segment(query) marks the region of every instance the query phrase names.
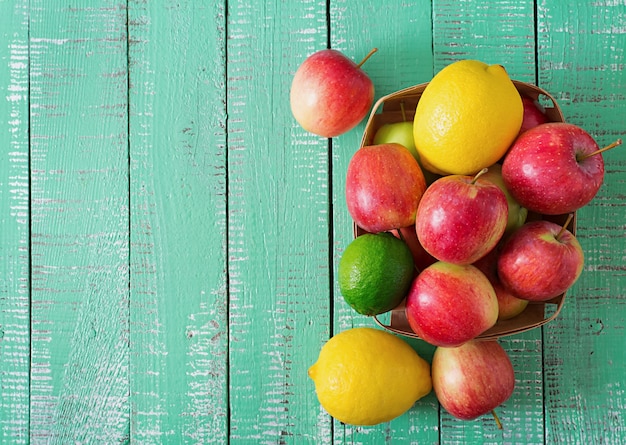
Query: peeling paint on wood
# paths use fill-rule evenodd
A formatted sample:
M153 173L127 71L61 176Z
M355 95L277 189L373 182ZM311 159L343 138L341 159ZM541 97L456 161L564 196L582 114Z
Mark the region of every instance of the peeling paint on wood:
M232 443L294 444L307 443L328 443L330 419L320 415L312 382L305 371L315 360L320 346L329 336L330 314L328 248L329 215L328 178L328 142L305 133L294 121L288 105L289 90L292 77L300 63L313 51L325 47L327 36L324 2L271 2L251 4L245 1L229 1L228 6L228 55L229 225L230 340L229 355L230 425ZM254 31L250 25L256 21L258 26Z
M131 437L133 442L144 444L177 443L227 443L227 374L226 205L225 67L225 12L223 3L179 2L149 3L130 1L129 5L130 123L130 200L131 204L130 285L130 351Z
M128 200L126 88L108 73L126 71L124 10L93 8L88 5L72 8L60 5L56 9L39 2L30 2L30 68L31 272L30 443L88 443L121 438L128 420ZM120 108L117 114L108 111Z
M622 170L626 159L626 152L620 148L605 153L605 181L596 198L578 213L578 237L586 255L584 272L572 291L564 310L555 322L546 326L544 375L545 379L546 443L622 443L626 440L625 389L623 378L617 377L626 375L626 359L624 355L626 321L624 315L626 308L625 277L622 266L626 257L624 242L626 206L623 199L626 189ZM588 130L602 147L626 135L626 76L623 63L626 49L626 2L593 2L589 1L575 4L554 5L544 1L538 4L538 37L540 80L559 100L567 120Z
M0 2L0 16L4 18L0 33L2 44L0 48L0 144L0 360L0 444L28 444L29 412L30 312L29 275L29 174L28 109L29 88L28 55L28 25L27 2Z
M0 0L0 444L163 443L371 444L390 443L493 444L626 443L624 263L625 153L620 147L605 154L606 178L597 198L578 214L578 236L587 256L584 272L558 318L543 328L500 340L515 364L517 389L497 411L505 429L498 431L489 415L471 422L459 422L440 408L433 393L418 402L405 416L375 427L351 427L332 420L320 406L306 371L329 336L353 326L374 324L347 307L334 280L339 257L353 236L344 198L345 172L352 153L358 148L363 125L330 141L306 133L293 121L287 100L294 71L308 55L329 45L358 61L374 46L380 50L363 67L374 81L377 97L425 81L451 61L472 57L504 65L513 78L537 83L557 98L567 119L589 130L602 146L625 136L625 98L626 4L622 1L546 2L410 0L382 6L374 1L345 0L290 2L96 1L61 2ZM414 339L409 343L429 360L434 348Z

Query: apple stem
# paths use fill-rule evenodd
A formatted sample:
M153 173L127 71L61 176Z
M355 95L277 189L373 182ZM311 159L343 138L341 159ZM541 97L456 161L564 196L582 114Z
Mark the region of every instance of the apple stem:
M379 50L377 48L373 48L365 57L357 66L359 68L376 52Z
M406 122L406 114L405 110L404 101L401 101L400 104L401 111L402 117L403 122Z
M601 153L609 150L618 146L622 144L622 138L618 139L614 142L605 147L595 151L591 153L585 154L577 158L578 162L580 162L588 158Z
M570 213L567 218L566 222L564 224L561 228L559 232L556 237L556 240L559 241L562 236L567 229L567 227L573 218L574 214L572 213Z
M477 179L484 174L487 173L488 169L489 168L484 168L481 170L476 174L471 182L472 185L476 183Z
M503 429L503 426L500 420L495 411L496 410L491 410L491 413L496 423L498 429L501 430Z

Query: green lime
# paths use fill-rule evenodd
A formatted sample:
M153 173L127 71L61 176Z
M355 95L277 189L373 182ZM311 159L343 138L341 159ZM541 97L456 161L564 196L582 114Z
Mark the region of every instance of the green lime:
M405 242L388 233L364 234L354 239L346 248L340 260L338 268L338 280L341 293L348 304L360 314L369 315L376 315L389 311L398 305L406 295L412 281L414 270L414 264L411 252Z

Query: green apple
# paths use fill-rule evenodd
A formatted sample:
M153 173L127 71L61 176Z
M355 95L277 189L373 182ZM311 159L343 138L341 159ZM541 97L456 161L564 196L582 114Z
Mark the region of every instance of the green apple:
M480 179L486 179L499 187L505 194L508 205L508 221L505 230L505 234L511 233L523 225L527 219L528 210L520 205L511 194L506 187L502 175L502 166L499 164L495 164L488 168L487 172L480 177Z
M426 182L429 185L440 177L423 168L414 142L413 131L413 122L403 121L399 122L385 124L380 127L375 134L373 141L373 145L392 143L397 143L405 147L417 161L424 175Z
M397 143L405 147L419 163L419 156L414 142L413 133L413 126L412 122L405 122L388 123L381 126L377 131L374 137L373 143L374 145L390 143Z

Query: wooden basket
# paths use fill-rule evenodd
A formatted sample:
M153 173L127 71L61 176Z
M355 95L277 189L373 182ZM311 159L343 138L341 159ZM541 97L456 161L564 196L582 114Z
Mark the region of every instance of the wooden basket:
M360 147L371 145L377 130L383 125L388 123L403 122L401 102L404 104L404 111L407 121L412 121L417 104L428 82L401 90L381 98L375 103L366 125ZM565 301L566 292L555 298L544 302L530 302L524 311L516 317L506 320L498 320L494 326L477 337L479 339L494 339L505 336L516 334L536 328L545 324L557 317ZM564 122L563 114L556 101L549 93L534 85L517 81L512 81L520 93L539 101L543 104L549 121L554 122ZM419 338L411 329L405 313L404 301L390 312L388 324L382 321L379 316L374 317L377 323L385 329L404 336L415 338ZM529 212L527 221L545 219L563 226L568 215L547 216ZM354 237L367 232L354 223ZM576 234L576 214L568 227L572 233Z

